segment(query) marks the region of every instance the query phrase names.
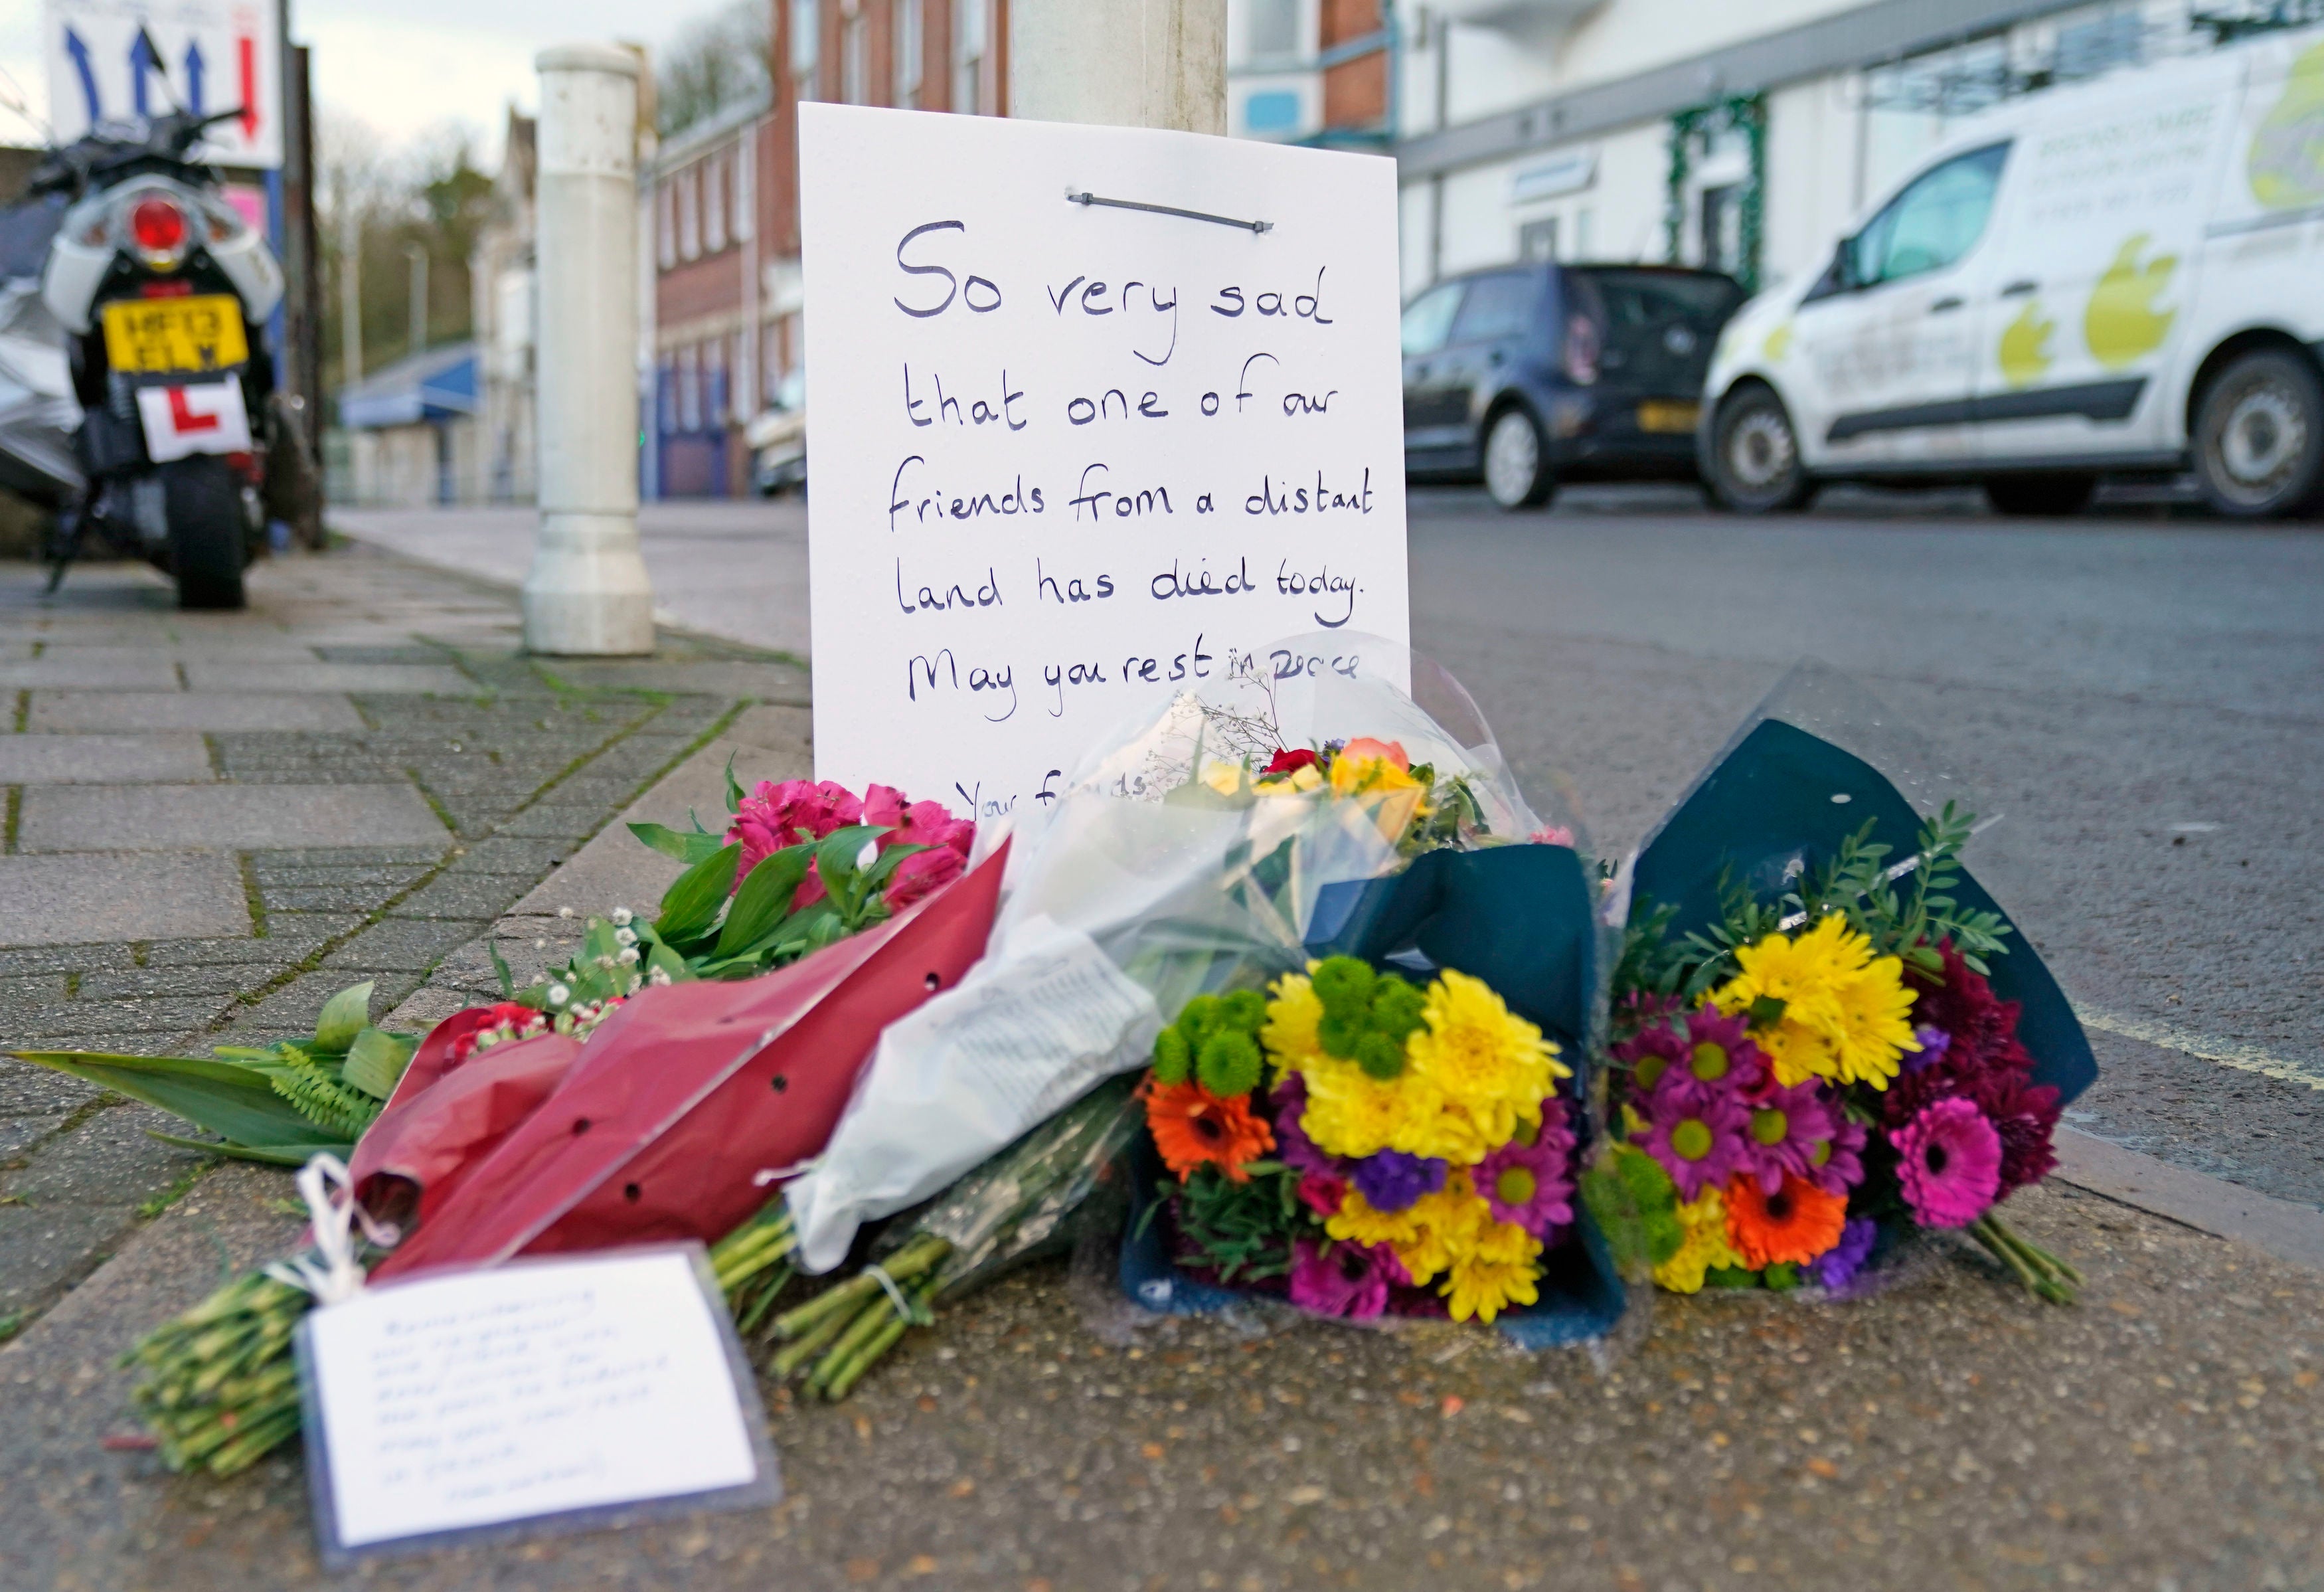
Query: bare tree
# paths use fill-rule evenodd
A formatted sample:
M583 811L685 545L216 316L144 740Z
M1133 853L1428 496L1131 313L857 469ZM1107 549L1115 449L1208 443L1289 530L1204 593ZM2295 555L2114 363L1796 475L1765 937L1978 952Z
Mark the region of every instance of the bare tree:
M708 119L768 85L772 23L771 0L734 0L725 9L683 27L665 53L656 74L656 121L658 131L666 137Z

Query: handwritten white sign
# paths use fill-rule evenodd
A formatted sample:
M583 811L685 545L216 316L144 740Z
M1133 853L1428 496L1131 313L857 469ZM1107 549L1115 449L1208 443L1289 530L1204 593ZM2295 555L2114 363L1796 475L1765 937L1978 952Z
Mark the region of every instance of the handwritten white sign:
M875 779L991 819L1031 810L1056 790L1096 738L1194 682L1249 667L1277 672L1333 666L1314 650L1270 657L1275 638L1336 629L1408 638L1394 165L1385 159L1169 133L813 105L800 106L804 265L814 402L809 541L817 773L854 786Z
M304 1328L312 1400L321 1430L334 1545L341 1550L591 1509L747 1487L764 1480L713 1302L698 1277L693 1251L664 1249L467 1271L366 1290L349 1301L314 1311Z

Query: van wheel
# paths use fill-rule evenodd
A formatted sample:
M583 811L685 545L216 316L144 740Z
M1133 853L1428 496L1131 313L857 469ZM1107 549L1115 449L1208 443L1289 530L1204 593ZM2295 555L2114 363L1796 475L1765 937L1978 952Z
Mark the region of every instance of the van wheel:
M2086 508L2095 495L2098 482L2094 476L2069 474L2038 474L1993 477L1984 481L1984 492L1994 513L2008 516L2056 517L2075 514Z
M1814 484L1800 462L1795 430L1783 403L1772 390L1756 385L1730 397L1719 410L1711 440L1708 487L1715 503L1730 511L1751 514L1791 511L1803 506L1814 494Z
M1554 492L1555 483L1540 429L1531 413L1522 407L1512 407L1498 416L1488 430L1483 453L1483 469L1486 490L1495 504L1507 512L1545 505Z
M2309 362L2282 349L2261 349L2237 356L2206 387L2196 413L2193 441L2195 473L2205 497L2218 513L2237 518L2275 517L2312 508L2324 493L2324 387Z

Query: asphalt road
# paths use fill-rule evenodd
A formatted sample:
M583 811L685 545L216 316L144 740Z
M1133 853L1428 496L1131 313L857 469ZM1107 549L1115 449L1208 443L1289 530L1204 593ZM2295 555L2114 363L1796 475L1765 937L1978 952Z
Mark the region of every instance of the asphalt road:
M2155 498L2060 522L1996 519L1974 494L1831 493L1812 514L1753 521L1706 513L1691 489L1604 488L1563 493L1551 511L1507 516L1475 492L1421 488L1410 496L1414 641L1466 682L1535 792L1566 775L1601 852L1617 856L1635 843L1766 690L1803 658L1835 664L1926 734L1995 828L1980 839L1979 875L2030 929L2089 1024L2105 1073L2070 1118L2086 1130L2287 1199L2324 1206L2324 1136L2314 1133L2324 1076L2324 1027L2311 1014L2324 983L2324 810L2316 774L2324 759L2324 534L2313 526L2238 529ZM665 619L761 646L807 651L805 506L786 501L648 504L641 522L645 554ZM409 555L516 582L530 555L530 510L336 513L335 523Z
M1699 512L1690 493L1572 493L1549 513L1503 515L1473 493L1416 492L1410 507L1414 640L1468 684L1531 791L1568 775L1601 851L1617 856L1633 846L1758 699L1803 658L1835 664L1923 733L1995 827L1988 884L2029 928L2084 1016L2104 1070L2069 1118L2087 1130L2288 1199L2324 1205L2324 1139L2315 1134L2323 1081L2324 807L2316 779L2324 756L2324 535L2312 526L2243 529L2153 506L2057 522L1998 520L1960 500L1855 493L1804 515L1752 521Z

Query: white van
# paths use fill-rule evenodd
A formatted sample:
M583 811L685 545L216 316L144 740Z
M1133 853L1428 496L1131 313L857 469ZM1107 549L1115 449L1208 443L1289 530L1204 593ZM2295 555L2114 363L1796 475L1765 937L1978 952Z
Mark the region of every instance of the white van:
M2253 518L2314 510L2324 499L2324 31L2272 35L2076 87L2040 92L1974 118L1840 243L1821 275L1760 296L1729 323L1708 375L1697 446L1704 477L1722 505L1754 514L1800 506L1823 480L1978 482L2003 513L2069 514L2087 504L2100 475L2192 471L2219 513Z

